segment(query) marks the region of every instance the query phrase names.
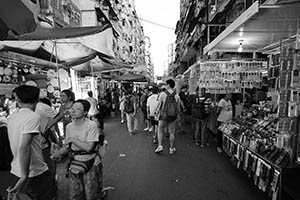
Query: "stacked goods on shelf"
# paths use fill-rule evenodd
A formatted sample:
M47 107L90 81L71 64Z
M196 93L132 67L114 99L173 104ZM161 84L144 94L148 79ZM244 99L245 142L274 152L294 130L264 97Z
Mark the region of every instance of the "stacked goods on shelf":
M280 118L277 128L280 134L277 143L291 153L291 159L295 159L297 155L295 155L297 146L297 138L298 132L297 128L298 118L297 118L300 112L300 84L299 73L300 67L299 62L299 56L296 52L295 48L291 47L287 45L283 45L282 50L281 48L280 62L279 89L279 104L278 115Z
M253 118L252 112L248 114L245 110L240 118L230 123L224 124L218 128L223 132L223 150L231 157L234 164L237 168L243 170L252 178L255 185L261 190L267 193L270 198L275 200L279 199L280 183L282 173L281 169L287 167L291 162L289 153L283 148L277 147L277 139L280 135L277 129L278 118L276 116L270 115L264 118Z
M200 63L200 73L199 86L207 88L209 93L221 94L228 93L240 93L242 88L260 88L262 84L262 78L263 62L259 61L208 61Z
M250 119L246 117L241 117L234 122L222 125L218 128L228 137L233 139L246 148L254 153L256 153L275 165L279 167L286 167L291 161L289 152L282 146L278 144L278 139L281 136L277 129L278 118L274 116L270 116L263 119L256 119L254 118ZM224 143L225 149L228 149L231 155L231 149L225 146L229 144Z

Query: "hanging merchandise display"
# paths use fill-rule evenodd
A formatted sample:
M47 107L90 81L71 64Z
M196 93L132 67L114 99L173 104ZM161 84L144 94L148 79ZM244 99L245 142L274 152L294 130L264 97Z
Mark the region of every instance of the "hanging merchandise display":
M46 67L42 67L37 65L20 62L21 61L0 57L0 94L4 98L10 98L12 94L12 90L19 85L23 84L35 86L40 88L41 92L40 93L40 98L44 98L46 97L50 99L54 103L60 98L59 91L61 90L71 88L70 83L69 72L64 69L60 69L60 73L61 79L58 75L57 71L54 69L50 69ZM63 87L62 89L61 84Z
M204 61L200 62L200 70L199 87L206 88L208 93L216 94L237 93L241 93L243 88L261 88L262 84L262 73L264 69L265 62L261 61L251 61L242 60L238 61Z

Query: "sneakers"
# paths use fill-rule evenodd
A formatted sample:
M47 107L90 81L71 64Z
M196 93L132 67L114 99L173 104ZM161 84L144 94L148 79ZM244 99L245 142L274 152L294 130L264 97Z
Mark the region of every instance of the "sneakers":
M201 144L199 142L195 142L195 145L198 146Z
M121 120L121 124L125 123L124 122L124 120Z
M204 143L206 144L201 144L200 146L201 148L205 148L209 146L211 144L208 143Z
M155 149L155 153L159 153L163 151L163 146L159 146Z
M153 127L152 125L149 129L149 132L152 132L153 131Z
M144 131L148 131L149 129L147 126L144 130Z
M176 148L174 146L173 148L169 148L169 154L171 155L175 154L176 150Z
M218 153L222 153L223 151L221 147L217 147L217 151Z

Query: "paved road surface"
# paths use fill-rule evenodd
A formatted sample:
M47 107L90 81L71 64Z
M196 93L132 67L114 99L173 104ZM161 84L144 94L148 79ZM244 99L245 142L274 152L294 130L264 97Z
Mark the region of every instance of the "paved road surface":
M208 148L202 148L195 146L189 134L183 135L177 135L176 140L177 151L175 155L168 155L168 142L166 137L165 144L165 150L159 155L154 153L155 146L152 143L152 138L149 133L145 132L130 136L127 133L125 124L121 124L118 117L106 120L105 127L106 138L108 141L108 149L104 161L104 185L116 188L109 193L109 200L254 200L264 200L269 199L253 185L251 179L248 179L246 175L234 168L229 159L225 154L218 154L215 149L215 143L212 139L212 145ZM67 200L67 178L62 181L63 175L62 165L60 165L59 175L60 185L59 183L60 200ZM189 132L188 126L185 131Z

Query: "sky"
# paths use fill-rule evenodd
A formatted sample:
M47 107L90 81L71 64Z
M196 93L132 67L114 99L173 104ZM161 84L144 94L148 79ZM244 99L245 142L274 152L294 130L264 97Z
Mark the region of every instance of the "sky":
M175 31L176 24L179 19L180 13L180 0L135 0L136 11L138 15L141 19L141 23L144 28L144 34L150 38L151 42L151 58L154 65L154 75L163 75L165 69L167 71L168 61L168 45L175 42L176 38ZM142 19L173 28L173 30L152 24L142 20Z

